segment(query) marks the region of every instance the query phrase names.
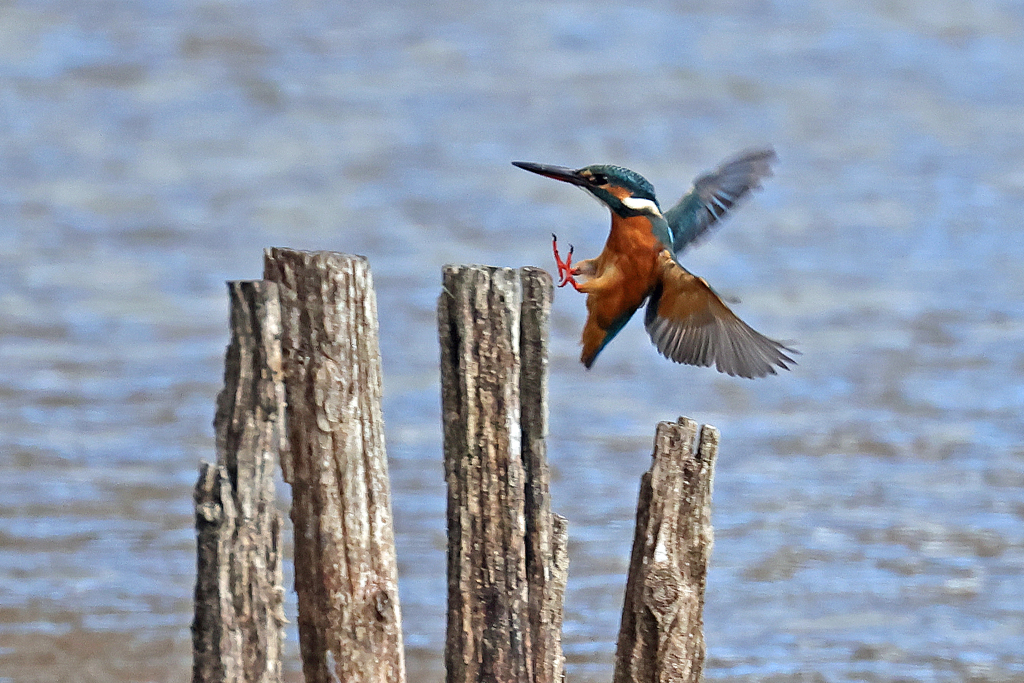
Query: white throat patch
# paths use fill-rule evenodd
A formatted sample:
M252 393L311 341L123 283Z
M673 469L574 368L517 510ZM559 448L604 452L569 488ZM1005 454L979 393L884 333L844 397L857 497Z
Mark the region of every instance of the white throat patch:
M658 208L656 203L648 199L633 197L628 197L621 199L622 204L631 210L650 215L660 216L662 215Z

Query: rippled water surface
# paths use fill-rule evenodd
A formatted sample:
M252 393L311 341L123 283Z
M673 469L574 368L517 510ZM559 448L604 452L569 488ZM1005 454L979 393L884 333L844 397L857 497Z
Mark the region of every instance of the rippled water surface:
M441 467L435 305L443 263L552 266L549 235L554 230L583 257L598 253L607 229L607 213L577 191L511 167L514 158L560 164L618 163L641 171L671 203L696 175L739 149L772 142L781 156L774 179L683 263L741 301L737 312L769 336L796 340L804 354L794 372L754 383L664 362L634 320L588 373L576 362L583 298L559 289L552 318L551 445L555 508L571 520L571 568L565 629L570 681L609 681L639 477L646 468L656 421L687 415L723 431L714 500L715 545L706 608L710 679L724 681L1018 681L1024 679L1024 267L1024 10L1016 2L712 2L692 11L671 3L451 3L87 2L29 0L0 6L0 476L0 681L180 681L189 676L194 540L190 498L199 460L213 458L212 419L227 338L225 280L259 277L264 246L350 251L370 258L380 302L387 417L410 681L440 681L444 606L444 487ZM289 680L300 680L292 630Z

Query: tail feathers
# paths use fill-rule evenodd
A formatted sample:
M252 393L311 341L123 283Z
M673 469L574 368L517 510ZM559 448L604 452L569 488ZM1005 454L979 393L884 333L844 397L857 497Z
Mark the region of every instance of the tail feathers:
M592 312L588 313L588 318L583 330L581 341L583 347L580 360L586 369L590 369L601 351L618 333L630 319L639 306L626 311L617 318L606 328L602 327L598 321L598 317Z

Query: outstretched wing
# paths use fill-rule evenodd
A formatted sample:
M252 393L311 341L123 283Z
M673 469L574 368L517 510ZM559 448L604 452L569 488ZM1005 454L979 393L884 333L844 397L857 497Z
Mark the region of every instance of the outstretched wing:
M776 373L776 368L788 369L795 362L789 354L799 353L755 331L736 316L703 279L688 272L665 249L659 257L660 275L659 282L651 296L646 311L645 326L654 344L662 355L678 363L707 367L715 366L718 371L734 376L756 378Z
M753 189L759 188L762 179L772 174L771 165L778 159L772 147L744 152L726 161L716 170L700 177L695 181L694 186L677 204L665 212L664 216L672 232L673 239L672 243L673 251L677 253L703 234Z

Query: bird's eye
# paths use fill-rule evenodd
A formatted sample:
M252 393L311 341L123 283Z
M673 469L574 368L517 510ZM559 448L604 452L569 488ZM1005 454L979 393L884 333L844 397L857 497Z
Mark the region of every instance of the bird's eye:
M592 185L599 186L606 185L608 181L607 176L603 174L598 173L591 176L590 181Z

